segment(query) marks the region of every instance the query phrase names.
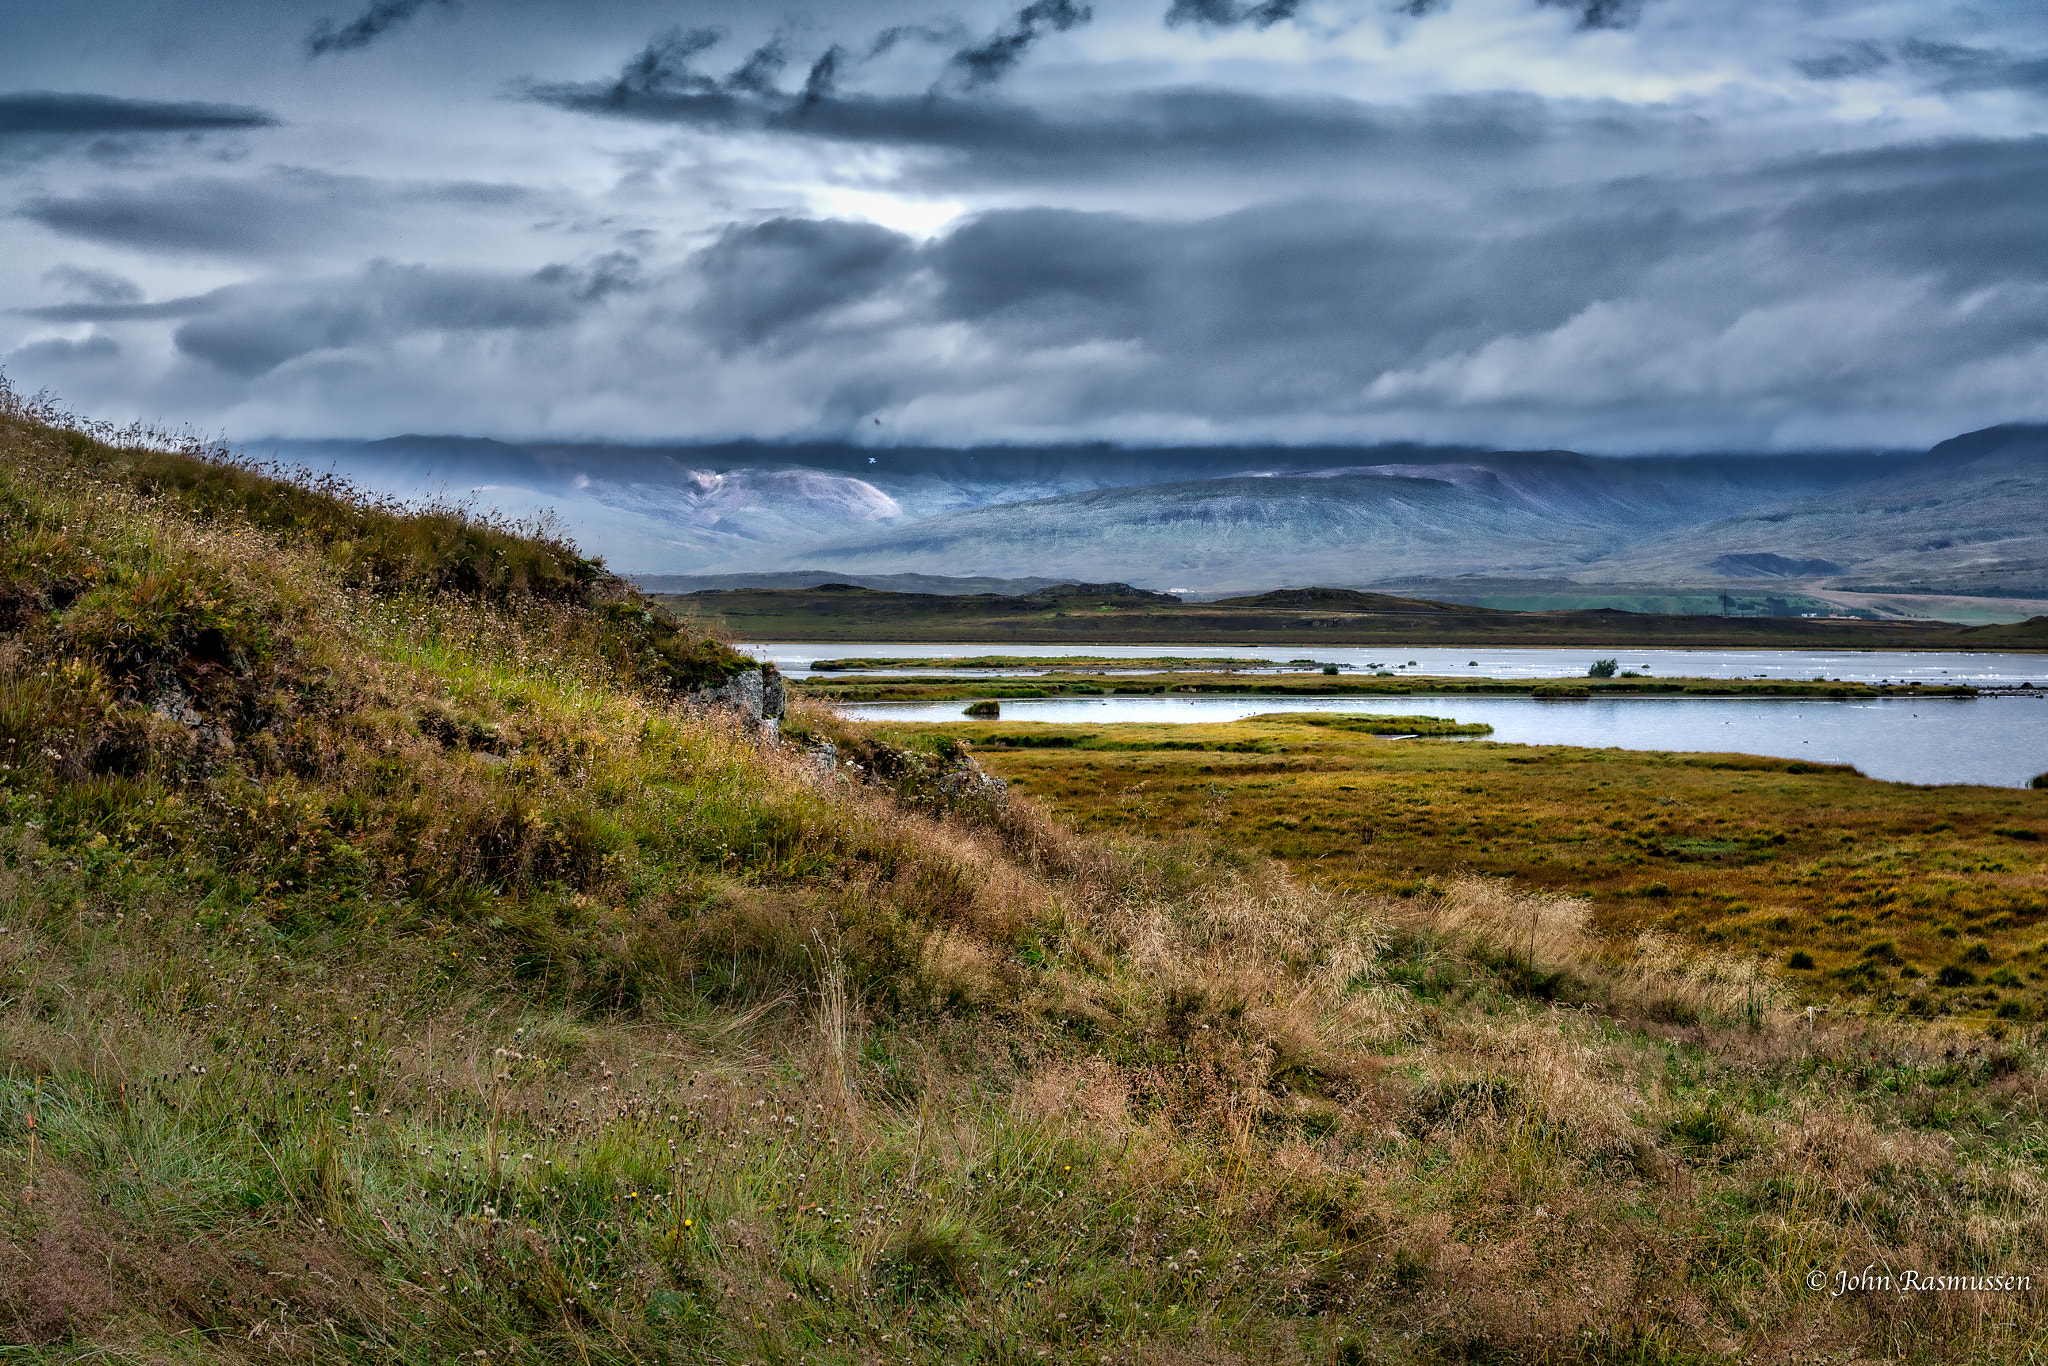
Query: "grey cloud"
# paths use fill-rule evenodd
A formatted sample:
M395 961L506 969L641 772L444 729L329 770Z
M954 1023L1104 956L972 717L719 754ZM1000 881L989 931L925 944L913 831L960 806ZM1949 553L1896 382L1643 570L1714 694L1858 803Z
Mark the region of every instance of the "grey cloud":
M527 82L519 91L525 98L579 112L678 122L709 128L769 127L812 115L833 97L849 67L885 56L908 39L940 45L963 40L959 26L897 25L879 31L859 57L843 45L833 44L811 62L800 94L782 91L778 81L791 59L786 40L780 35L758 48L721 81L700 69L696 60L723 42L725 32L717 27L676 28L657 35L608 82L582 83ZM1046 33L1068 31L1092 20L1092 8L1072 0L1036 0L1016 12L1007 25L984 41L954 50L946 65L953 84L970 91L996 82L1011 71ZM924 100L942 103L943 78Z
M68 137L98 135L223 131L277 126L280 121L272 114L255 108L215 103L138 100L93 94L46 92L0 93L0 137Z
M1441 98L1412 107L1380 107L1338 97L1274 96L1211 88L1168 88L1106 98L1074 100L1052 115L1021 104L936 92L908 97L835 93L843 51L834 49L813 70L802 96L758 96L667 81L529 87L525 97L578 113L685 125L709 131L749 129L825 141L925 149L949 154L943 163L911 172L936 185L1154 177L1193 170L1228 170L1237 175L1374 156L1437 165L1436 175L1455 170L1445 157L1488 159L1527 152L1571 125L1568 117L1531 97L1504 95ZM1606 111L1578 123L1596 139L1648 137L1657 125L1654 115L1627 119Z
M1585 31L1626 29L1634 26L1640 19L1643 0L1535 0L1539 7L1571 11L1576 18L1578 28Z
M113 338L94 332L83 340L75 341L59 338L30 343L14 350L8 358L30 365L65 365L80 362L106 361L116 358L122 353L119 345Z
M1254 424L1386 409L1636 413L1644 424L1725 421L1732 410L1797 403L1855 413L1890 401L1900 386L1969 385L1971 367L2048 341L2048 264L2034 248L2048 179L2044 147L1992 143L1811 159L1752 174L1625 181L1522 205L1513 220L1480 210L1402 224L1363 204L1302 201L1184 222L1044 208L984 212L922 248L879 229L781 220L757 237L734 232L701 263L734 283L704 298L696 323L727 350L754 345L805 379L827 416L883 408L934 393L1005 387L1029 373L1045 424L1083 426L1137 410ZM988 367L917 373L872 367L861 358L924 326L967 327ZM820 313L868 297L893 304L832 328L814 325ZM1978 226L1943 235L1945 202ZM1056 356L1118 357L1068 368Z
M695 70L691 64L695 57L717 46L725 38L721 29L701 27L689 30L673 29L652 39L622 70L615 87L622 95L648 95L678 91L709 93L718 89L717 82Z
M623 66L615 80L599 83L529 83L519 91L524 99L582 113L683 123L708 128L726 128L759 121L757 109L785 106L788 102L773 94L752 90L730 91L694 65L695 58L717 46L725 35L715 28L675 29L659 34Z
M2005 50L1909 39L1898 46L1899 59L1933 78L1937 87L1946 93L2009 89L2048 94L2048 55L2015 55Z
M299 254L351 239L393 215L436 205L486 209L514 207L528 199L528 192L511 187L470 183L407 184L297 170L282 170L251 178L182 177L138 187L110 186L77 195L32 197L17 211L21 216L69 237L163 253L239 257Z
M1017 11L1008 26L980 44L956 52L949 63L969 90L1002 80L1020 63L1026 53L1049 32L1064 32L1092 21L1092 6L1068 0L1035 0Z
M20 315L43 321L62 323L136 321L189 317L207 311L212 306L205 296L194 296L152 303L142 302L110 303L82 302L24 308L12 310Z
M1500 233L1470 222L1390 228L1361 206L1313 202L1270 206L1178 225L1120 215L1037 209L988 213L929 248L946 315L998 330L1026 346L1071 345L1094 339L1138 340L1157 352L1203 363L1287 352L1298 375L1353 370L1367 373L1485 341L1496 334L1553 328L1598 297L1630 290L1647 270L1707 235L1668 212L1625 202L1551 226Z
M204 297L204 312L175 331L177 350L236 376L254 377L312 352L379 345L422 333L537 332L565 327L631 283L622 278L619 258L607 258L588 268L552 267L527 275L443 269L378 262L349 278L229 286Z
M913 263L909 239L870 223L784 219L729 230L697 257L697 267L704 281L704 295L692 314L705 334L724 349L758 344L792 326L812 321L825 312L870 296L903 278Z
M41 282L46 285L55 285L70 292L83 295L96 304L107 305L122 305L138 303L144 298L142 288L132 280L109 271L81 267L67 263L56 266L45 273Z
M1228 28L1249 25L1258 29L1264 29L1295 17L1302 0L1259 0L1255 3L1239 3L1235 0L1175 0L1164 20L1170 27L1192 23L1206 27Z
M864 55L864 60L873 60L888 54L905 41L915 40L932 45L956 44L964 40L964 30L956 23L944 26L921 24L895 25L882 30L872 39Z
M1793 67L1812 80L1836 81L1872 75L1890 68L1904 68L1944 94L1999 90L2014 90L2048 95L2048 56L1920 39L1909 39L1888 46L1865 40L1827 54L1796 60Z
M1814 80L1834 81L1869 75L1892 64L1891 56L1879 45L1864 40L1824 56L1799 59L1792 64L1804 75Z
M305 40L305 52L309 59L336 52L359 50L368 46L389 31L407 22L431 4L453 9L453 0L379 0L347 25L338 26L331 20L322 20Z
M725 83L728 88L756 94L764 94L777 91L777 79L790 62L785 42L778 36L750 53L742 64L727 76Z
M1815 158L1764 170L1758 177L1762 183L1799 189L1773 219L1775 227L1801 242L1824 247L1832 257L1890 273L1936 276L1957 292L2017 281L2048 281L2048 253L2042 252L2040 224L2048 219L2048 137L2007 140L1952 141Z
M801 102L806 107L816 105L831 97L837 92L841 70L850 56L842 46L835 44L829 48L814 61L809 69L802 91Z
M1196 230L1177 230L1121 215L1045 209L992 212L972 219L932 246L929 253L941 285L940 305L947 316L1022 330L1044 340L1075 340L1087 337L1128 337L1142 333L1153 306L1163 302L1162 285L1177 275Z

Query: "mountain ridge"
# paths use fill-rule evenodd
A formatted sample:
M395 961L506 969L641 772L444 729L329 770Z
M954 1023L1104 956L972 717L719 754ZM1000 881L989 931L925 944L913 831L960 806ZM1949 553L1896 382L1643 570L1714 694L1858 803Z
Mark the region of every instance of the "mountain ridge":
M2048 544L2031 531L2048 511L2048 426L2012 422L1961 434L1924 451L1606 456L1562 450L1492 451L1469 445L1130 447L1095 444L957 449L745 442L692 446L532 443L409 434L369 443L299 443L280 452L308 463L324 460L371 487L403 496L461 493L518 516L556 511L586 547L634 575L753 576L820 572L852 578L1127 581L1142 587L1216 596L1312 583L1369 589L1403 577L1483 576L1704 589L1771 579L1792 587L1875 582L1947 592L2027 593L2048 582Z

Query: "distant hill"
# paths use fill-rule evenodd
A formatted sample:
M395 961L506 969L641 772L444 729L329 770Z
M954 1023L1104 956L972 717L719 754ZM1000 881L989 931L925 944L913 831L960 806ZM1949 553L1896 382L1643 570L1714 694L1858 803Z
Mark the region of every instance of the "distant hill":
M1827 578L1841 583L1910 586L1925 592L1995 595L2031 592L2048 597L2048 426L2012 424L1945 441L1903 468L1885 471L1881 477L1810 498L1779 502L1632 548L1601 567L1619 577L1667 580L1694 564L1791 562L1814 567L1794 571L1802 577Z
M630 576L639 588L649 593L685 594L708 590L757 589L808 589L836 582L850 583L860 587L893 592L951 595L993 594L1022 595L1072 582L1042 578L957 577L909 573L864 575L828 570L798 570L781 572L691 575L677 574L642 574Z
M1961 629L1947 622L1820 620L1786 614L1729 616L1638 613L1611 610L1513 612L1325 588L1289 590L1202 603L1186 603L1119 584L1069 585L1026 595L896 594L841 583L803 589L733 589L658 597L690 621L708 620L747 639L826 642L895 641L1073 644L1207 643L1212 645L1405 644L1524 646L1547 645L1825 649L2048 649L2048 616L2020 624Z
M1598 457L1566 451L1493 451L1461 446L1119 448L1105 445L954 450L867 448L833 443L672 447L508 443L415 435L370 443L284 443L278 453L402 495L471 499L518 516L554 509L585 548L667 592L709 587L808 587L832 580L913 591L1021 593L1064 581L1119 581L1196 598L1311 584L1400 592L1403 581L1441 585L1467 576L1556 585L1557 600L1657 601L1661 595L1776 594L1801 611L1832 611L1826 591L1878 584L1887 592L2019 597L2048 594L2048 427L2008 425L1959 436L1926 452Z

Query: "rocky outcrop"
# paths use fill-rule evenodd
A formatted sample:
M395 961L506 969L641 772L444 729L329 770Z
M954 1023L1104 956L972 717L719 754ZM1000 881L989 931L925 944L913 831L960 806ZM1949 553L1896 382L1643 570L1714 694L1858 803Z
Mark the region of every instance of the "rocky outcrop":
M778 725L785 712L786 696L784 679L771 663L760 667L735 674L719 686L699 688L691 694L692 700L702 705L728 706L749 723L771 733Z
M1000 807L1007 800L1007 780L986 771L975 759L963 757L959 766L940 775L935 784L942 801L949 806L965 801L982 803L992 807Z
M1007 781L986 771L970 754L964 741L947 741L935 753L897 746L865 735L836 744L819 739L804 752L816 780L856 783L887 790L907 805L937 813L1000 809L1007 800Z

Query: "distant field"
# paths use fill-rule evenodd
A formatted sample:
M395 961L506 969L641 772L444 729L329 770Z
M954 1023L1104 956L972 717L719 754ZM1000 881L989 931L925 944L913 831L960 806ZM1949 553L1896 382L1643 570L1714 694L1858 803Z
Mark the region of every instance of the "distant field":
M1769 697L1974 696L1977 690L1967 686L1878 685L1854 682L1638 677L1546 679L1455 678L1308 672L1265 674L1210 672L1111 673L1058 666L1048 673L1022 677L830 675L791 680L788 686L800 695L836 702L928 701L1093 696L1199 695L1203 694L1320 696L1485 695L1564 695ZM1082 661L1051 660L1037 663L1077 667Z
M746 639L833 642L890 641L1107 644L1326 645L1366 644L1711 648L1995 650L2048 650L2048 616L2013 625L1961 627L1949 623L1636 614L1611 611L1510 612L1323 590L1304 590L1196 605L1108 594L1057 598L906 594L840 586L832 589L742 590L659 596L673 611Z
M884 732L967 737L983 763L1085 829L1168 835L1200 833L1247 852L1267 852L1327 887L1406 896L1437 890L1462 873L1512 876L1522 886L1591 895L1603 931L1659 930L1698 944L1764 955L1805 999L1884 1011L2041 1021L2048 1007L2048 792L1964 786L1918 787L1867 780L1850 770L1737 755L1675 754L1376 738L1346 718L1279 714L1228 724L1069 726L1002 722L883 726Z

